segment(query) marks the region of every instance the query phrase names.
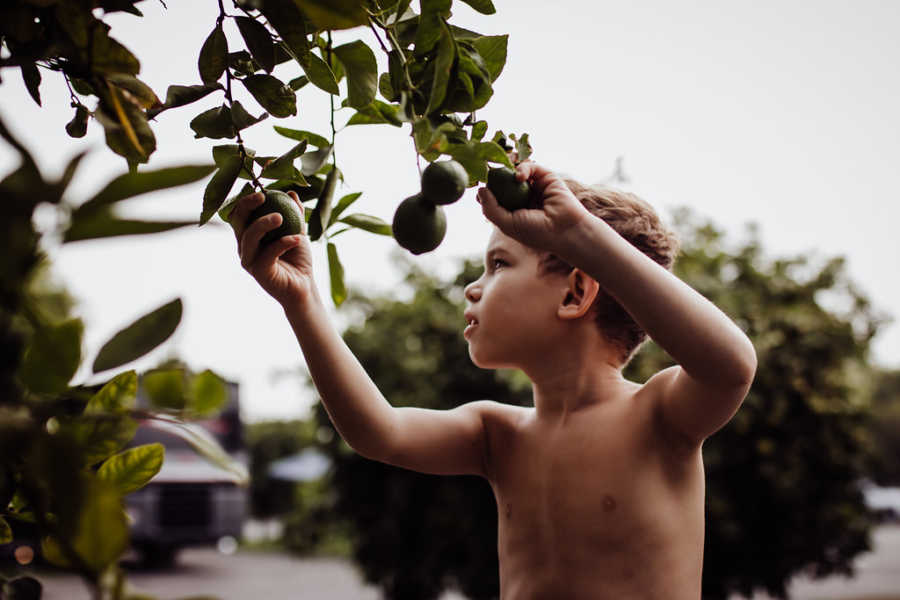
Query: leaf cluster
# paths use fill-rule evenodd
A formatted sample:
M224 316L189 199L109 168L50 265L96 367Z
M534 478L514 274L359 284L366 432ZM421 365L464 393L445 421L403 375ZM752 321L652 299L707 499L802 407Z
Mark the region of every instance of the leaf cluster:
M65 130L73 137L84 136L91 116L105 128L107 145L127 160L134 176L138 165L147 162L157 146L150 123L167 110L186 106L221 91L223 102L194 116L189 124L195 138L234 141L213 147L215 170L205 189L199 223L204 224L218 212L224 215L235 198L264 188L295 191L309 206L311 239L323 239L327 248L333 301L339 305L346 296L343 269L333 237L354 228L382 235L393 235L389 224L372 215L358 213L332 219L357 198L359 193L339 196L334 193L342 178L335 159L334 100L352 113L344 126L368 124L408 125L417 155L431 162L445 154L465 166L471 186L486 181L489 163L513 166L506 136L500 131L485 140L488 124L474 115L487 104L506 62L508 35L483 35L451 24L453 0L419 0L417 12L409 0L343 0L335 3L316 0L233 0L234 13L220 3L220 15L199 46L196 81L169 85L163 101L139 77L141 61L111 35L105 16L118 11L143 16L133 0L99 2L46 0L11 0L0 11L0 40L11 56L0 61L0 67L18 68L31 95L40 104L41 70L60 71L69 86L74 117ZM242 131L269 118L283 119L299 115L297 92L308 85L332 97L331 140L307 131L276 126L275 131L294 140L295 145L276 156L259 154L244 145ZM374 50L362 37L334 47L330 35L334 29L369 29L387 57L387 71L380 73ZM102 204L89 203L93 218L77 224L67 239L87 239L109 229L110 216ZM246 109L233 93L239 85L264 111L260 113ZM161 230L142 223L116 223L127 234ZM463 0L483 15L496 12L491 0ZM224 30L230 22L240 34L241 46L231 48ZM516 144L516 160L523 160L531 153L526 134ZM291 79L275 74L275 68L288 63L300 69ZM248 180L235 197L228 198L238 179Z
M64 242L167 229L180 224L129 221L116 218L111 208L117 203L140 194L193 181L211 172L210 167L180 167L153 172L129 173L113 179L89 200L73 206L63 197L83 154L74 157L59 180L46 181L28 150L0 123L0 135L20 154L21 166L0 180L0 364L0 544L12 543L18 526L36 529L45 559L77 571L93 588L106 590L110 598L122 599L129 596L117 562L128 545L129 532L122 497L146 484L160 470L164 457L163 446L155 443L127 448L141 420L163 420L201 453L234 473L236 481L247 477L212 439L194 431L184 420L206 416L218 410L225 403L225 383L211 371L195 374L176 371L183 388L175 395L170 382L177 376L171 369L145 373L143 386L150 405L144 408L136 404L140 379L135 370L120 372L94 386L73 385L72 381L83 361L84 322L71 315L72 299L48 281L46 258L41 254L32 218L39 205L55 210L60 227L55 233ZM176 298L121 329L102 346L93 363L94 374L116 369L148 353L172 335L181 320L182 302ZM4 597L40 598L40 585L29 577L0 581Z

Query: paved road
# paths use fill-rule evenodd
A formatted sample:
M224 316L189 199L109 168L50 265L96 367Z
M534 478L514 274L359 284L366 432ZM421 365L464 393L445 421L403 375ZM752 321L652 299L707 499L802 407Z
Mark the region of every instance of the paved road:
M298 559L284 554L253 551L241 551L229 557L211 549L185 549L180 553L177 565L172 569L158 570L131 569L128 574L128 581L135 591L154 595L163 600L203 595L215 596L223 600L305 600L381 600L378 588L366 585L352 564L340 559ZM91 600L85 585L76 577L55 573L42 573L37 575L44 585L43 600ZM441 600L465 600L459 595L446 594Z
M128 581L139 591L156 595L165 600L204 594L217 596L222 600L282 600L287 599L380 600L377 588L365 585L352 564L337 559L297 559L286 555L264 552L242 551L232 556L223 555L213 550L188 550L182 551L176 568L163 571L131 571ZM874 536L875 551L860 557L857 563L858 577L853 580L837 578L815 581L799 578L791 586L793 600L900 600L900 524L877 529ZM76 578L66 575L46 574L39 576L45 584L45 600L90 600L87 590ZM464 600L458 594L446 594L441 600ZM765 595L756 595L753 600L767 600Z
M812 580L800 577L794 580L789 588L792 600L900 600L900 524L893 524L876 529L873 536L873 551L859 557L856 563L857 575L854 579L839 577L833 577L823 580ZM769 596L758 594L751 600L769 600Z

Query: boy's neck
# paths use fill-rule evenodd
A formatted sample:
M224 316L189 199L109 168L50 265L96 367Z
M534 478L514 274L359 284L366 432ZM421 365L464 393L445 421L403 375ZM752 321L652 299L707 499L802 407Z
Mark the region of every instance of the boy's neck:
M528 373L532 380L534 403L537 417L541 419L565 421L570 415L578 411L605 403L620 397L624 389L636 386L624 378L621 367L604 361L585 364L578 360L563 364L553 364L551 369L543 373Z

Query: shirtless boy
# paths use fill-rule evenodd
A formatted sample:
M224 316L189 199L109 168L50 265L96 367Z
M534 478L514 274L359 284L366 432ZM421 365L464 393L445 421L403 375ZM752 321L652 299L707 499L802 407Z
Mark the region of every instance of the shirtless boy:
M268 215L245 227L246 215L263 201L261 193L242 197L232 217L243 267L283 306L323 402L340 435L362 456L425 473L479 475L490 481L497 502L501 597L505 600L611 599L696 600L700 598L704 531L704 475L701 451L703 441L732 418L747 393L755 374L756 356L750 341L727 316L669 271L675 246L650 207L631 196L582 188L531 161L518 165L517 178L528 181L541 200L541 208L506 211L485 187L477 191L484 215L496 226L487 245L484 275L466 287L465 337L473 363L482 368L519 368L533 383L534 409L486 401L472 402L447 411L391 406L372 382L330 322L314 282L309 242L304 236L285 237L260 252L262 234L280 224L280 216ZM625 380L621 370L644 338L645 331L678 363L640 384ZM632 244L612 226L631 233Z

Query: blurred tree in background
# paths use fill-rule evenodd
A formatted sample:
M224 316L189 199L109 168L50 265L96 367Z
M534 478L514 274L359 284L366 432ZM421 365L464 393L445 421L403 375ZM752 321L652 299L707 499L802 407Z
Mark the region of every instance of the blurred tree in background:
M870 400L873 390L873 370L868 364L870 343L882 321L863 294L848 279L842 258L826 259L820 264L804 256L767 260L754 229L748 240L732 248L720 231L684 212L677 219L684 246L675 268L678 275L732 317L754 342L760 364L748 398L730 423L703 445L707 477L707 513L703 597L726 598L730 592L749 596L756 587L776 597L786 597L785 587L791 577L804 569L817 576L851 572L851 559L869 548L869 534L875 515L865 505L859 481L872 470L876 450L871 438ZM629 366L627 376L640 381L673 361L652 343Z
M704 597L713 599L760 589L786 598L785 584L803 569L817 575L850 572L853 558L867 549L875 515L866 507L859 484L877 465L870 406L875 380L867 362L869 345L881 322L865 297L849 281L841 259L767 258L753 228L747 240L732 244L712 224L700 222L686 211L676 218L684 249L676 267L677 274L730 315L753 340L760 360L755 384L735 419L703 445L708 483ZM369 581L380 585L388 599L436 599L445 588L456 588L471 599L497 598L496 506L488 483L475 477L433 477L373 462L354 454L337 436L324 447L335 462L330 481L336 497L329 518L351 523L354 555ZM410 265L407 280L413 292L412 299L351 297L351 306L363 315L365 323L349 328L343 338L393 405L450 408L469 401L487 398L519 405L531 405L530 384L520 372L479 370L470 362L462 335L463 286L478 276L482 267L468 261L455 281L445 284ZM639 382L672 362L666 354L650 342L627 368L626 376ZM331 427L321 405L315 414L320 427ZM897 376L884 378L897 389Z
M872 400L873 421L872 430L875 445L878 449L877 459L871 477L874 482L883 486L900 487L900 371L883 371L877 372L875 390Z

